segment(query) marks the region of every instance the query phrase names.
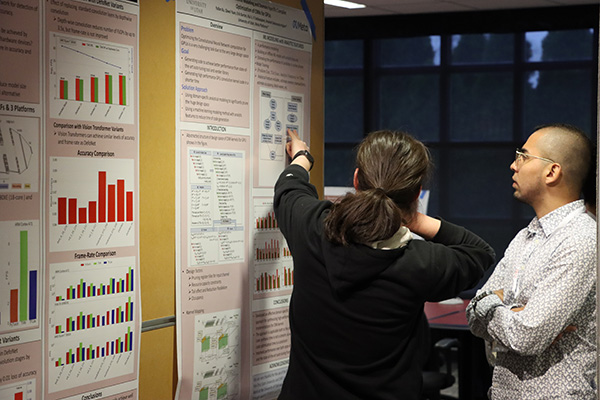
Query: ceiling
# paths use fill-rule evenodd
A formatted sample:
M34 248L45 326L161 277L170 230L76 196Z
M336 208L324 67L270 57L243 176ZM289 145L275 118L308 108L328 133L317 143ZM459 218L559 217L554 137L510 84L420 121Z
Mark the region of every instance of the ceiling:
M573 5L598 4L599 0L352 0L359 3L366 4L366 8L352 10L326 5L324 7L324 12L325 18L340 17L351 17L400 14L415 14L449 12L482 11L523 8L550 7Z

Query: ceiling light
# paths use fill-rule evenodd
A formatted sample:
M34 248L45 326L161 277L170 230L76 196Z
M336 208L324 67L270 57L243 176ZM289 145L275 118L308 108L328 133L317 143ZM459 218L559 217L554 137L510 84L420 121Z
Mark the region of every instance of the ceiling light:
M364 8L367 7L363 4L356 3L348 1L340 0L324 0L324 4L334 6L341 7L349 9L353 9Z

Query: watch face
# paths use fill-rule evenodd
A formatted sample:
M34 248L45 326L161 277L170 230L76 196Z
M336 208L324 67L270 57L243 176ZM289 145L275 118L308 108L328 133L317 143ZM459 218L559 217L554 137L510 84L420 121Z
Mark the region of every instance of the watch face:
M312 163L314 162L314 158L312 156L309 152L305 150L304 153L308 160Z

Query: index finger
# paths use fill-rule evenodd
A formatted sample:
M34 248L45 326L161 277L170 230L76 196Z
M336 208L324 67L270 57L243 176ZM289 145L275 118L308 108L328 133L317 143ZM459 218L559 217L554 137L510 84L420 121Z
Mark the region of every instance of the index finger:
M299 137L296 129L292 129L288 128L287 131L288 135L293 139L299 140Z

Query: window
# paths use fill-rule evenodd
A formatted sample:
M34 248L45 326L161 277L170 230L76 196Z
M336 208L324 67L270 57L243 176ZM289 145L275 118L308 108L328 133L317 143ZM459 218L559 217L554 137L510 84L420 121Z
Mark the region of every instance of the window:
M534 216L531 208L517 202L512 196L510 165L514 156L514 149L521 146L538 124L554 122L571 123L587 131L592 139L596 139L597 51L598 41L596 20L593 25L571 29L511 31L505 27L501 33L476 32L466 23L450 32L420 28L422 35L407 37L367 33L360 40L354 30L352 40L339 39L343 34L334 35L336 40L325 41L325 186L351 186L354 166L354 149L366 133L379 129L405 130L426 143L431 150L435 164L434 176L428 187L431 191L428 214L441 216L475 231L492 245L500 258L513 236Z

